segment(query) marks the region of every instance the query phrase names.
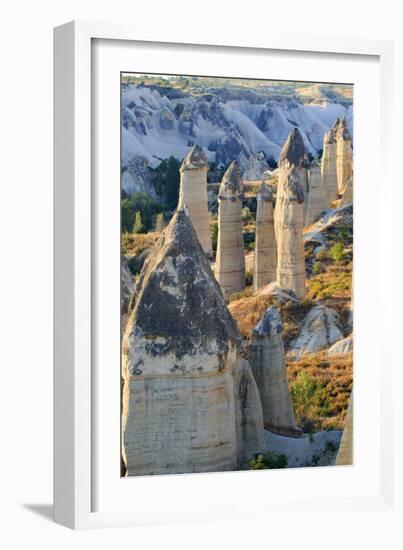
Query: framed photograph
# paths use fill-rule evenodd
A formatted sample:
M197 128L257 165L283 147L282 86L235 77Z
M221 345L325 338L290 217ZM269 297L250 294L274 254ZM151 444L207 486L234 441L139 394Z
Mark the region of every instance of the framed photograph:
M388 344L387 297L390 274L381 267L394 252L387 204L393 202L393 185L382 185L383 205L379 204L379 181L390 182L392 119L392 42L270 34L262 39L246 35L229 44L212 37L198 41L194 36L152 36L126 25L72 22L55 29L55 318L54 481L55 521L72 528L136 525L264 516L286 506L290 514L297 513L303 501L311 508L374 510L393 506L392 352Z

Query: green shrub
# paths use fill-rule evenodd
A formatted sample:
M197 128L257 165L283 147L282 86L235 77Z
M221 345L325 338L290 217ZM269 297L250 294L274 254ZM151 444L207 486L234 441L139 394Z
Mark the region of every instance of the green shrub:
M294 406L294 410L297 422L306 431L312 431L312 426L317 425L321 417L326 416L329 408L329 399L324 387L319 384L315 379L304 372L300 371L295 379L290 385L290 391Z
M153 181L154 187L157 193L169 210L173 210L176 209L178 203L180 180L180 161L172 156L167 160L163 160L153 172Z
M137 211L135 212L133 228L133 233L145 233L145 227L142 221L141 211Z
M315 275L320 273L322 268L321 263L319 262L314 262L312 269L312 271Z
M341 228L339 232L339 235L342 240L347 240L349 238L350 234L348 228L344 226L344 227Z
M330 250L331 257L336 261L340 261L345 258L346 253L343 244L340 242L336 242Z
M163 231L163 230L165 226L165 220L164 215L161 211L160 213L158 213L156 217L156 221L155 225L156 231L160 231L159 232Z
M218 237L218 223L215 223L212 227L211 231L212 245L213 250L216 251L217 247Z
M244 207L242 210L242 218L244 223L248 223L253 220L252 214L249 207Z
M258 454L254 459L249 462L249 467L253 470L272 469L276 469L287 468L288 463L287 458L285 454L277 454L273 452L270 452L262 454Z
M136 212L140 212L145 233L152 228L154 215L164 210L163 206L149 195L147 193L137 192L128 197L122 199L121 204L121 220L122 232L131 232L133 228L133 222Z

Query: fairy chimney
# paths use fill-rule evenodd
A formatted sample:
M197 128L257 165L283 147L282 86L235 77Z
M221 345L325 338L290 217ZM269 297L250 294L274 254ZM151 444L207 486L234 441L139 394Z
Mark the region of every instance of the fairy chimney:
M260 398L249 364L241 355L240 346L241 338L235 322L226 306L224 299L186 211L182 209L177 212L146 261L134 289L134 302L126 328L122 346L122 374L124 382L122 404L122 456L128 475L150 475L233 470L263 448L263 419Z
M305 195L304 208L304 228L315 222L319 218L320 214L327 210L328 204L327 198L320 169L316 161L313 161L309 167L307 176L308 178L307 190Z
M261 183L257 196L256 228L253 282L255 292L260 288L276 280L277 249L274 228L273 194L269 186L264 182Z
M340 121L337 131L337 177L338 193L343 194L346 185L348 181L352 176L353 172L351 139L345 118Z
M296 171L292 170L285 181L282 192L281 197L277 199L275 211L275 230L277 245L277 283L283 288L293 291L300 300L305 297L305 267L304 252L303 229L303 213L304 193Z
M351 393L346 417L345 421L345 425L336 459L336 465L353 465L353 393Z
M202 148L197 145L194 145L182 163L180 170L180 190L179 195L178 208L187 207L191 221L193 225L199 240L205 253L212 257L212 250L211 237L209 225L208 200L207 193L207 182L208 162L207 157Z
M277 199L281 197L284 185L291 170L294 170L298 174L299 180L304 192L307 187L307 169L309 165L308 157L305 145L301 135L297 128L293 128L282 148L278 162L279 172L277 192Z
M265 429L282 435L298 437L303 433L296 423L291 396L289 390L286 372L285 355L282 334L283 328L280 316L275 307L269 306L262 318L254 329L249 352L249 360L262 402L264 425Z
M245 287L245 265L242 212L243 188L238 163L234 160L230 165L223 177L219 190L218 199L219 204L218 223L218 237L215 270L215 275L226 299L232 293L240 291Z
M323 179L323 182L327 196L327 200L329 205L338 198L337 169L337 130L340 120L337 118L332 128L325 134L323 142L323 151L321 165L321 171Z
M353 203L353 177L351 177L346 184L344 192L340 202L340 206L345 206L349 205Z

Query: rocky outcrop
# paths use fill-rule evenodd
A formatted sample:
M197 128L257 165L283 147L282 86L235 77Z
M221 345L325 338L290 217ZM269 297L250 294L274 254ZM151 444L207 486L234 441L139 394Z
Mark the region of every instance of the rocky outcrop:
M134 286L134 282L133 275L129 268L128 262L126 257L122 256L121 265L121 313L122 327L124 328L127 319L127 315L129 307L129 303Z
M269 166L266 159L264 153L258 153L255 155L251 155L247 163L243 176L243 181L261 181L265 172L269 170Z
M259 395L249 364L240 353L240 337L234 320L229 312L186 211L182 209L176 213L144 265L133 294L134 302L123 339L122 352L123 399L122 416L122 456L128 475L166 474L231 470L237 468L241 461L251 457L263 447L263 418Z
M253 284L255 293L260 288L276 280L277 249L274 228L273 196L270 188L267 184L263 182L260 187L257 196L256 227L254 262Z
M340 121L338 118L331 129L325 134L323 142L323 151L321 163L321 170L324 186L327 196L328 203L329 205L338 198L337 169L337 129Z
M328 206L327 196L325 190L321 173L318 165L314 160L309 167L307 177L308 179L307 188L304 205L304 226L307 227L316 221L322 213L326 211Z
M353 204L353 177L351 177L346 184L344 192L340 202L340 206L346 206L352 204Z
M304 193L296 171L292 170L283 183L281 195L277 199L275 211L275 230L277 245L277 283L284 289L293 291L299 300L305 296L305 267L304 252L303 229L303 211Z
M340 122L337 129L337 177L338 193L343 194L348 181L353 175L352 153L351 138L346 121L343 117Z
M179 195L178 208L186 207L200 243L205 253L211 256L212 252L211 236L209 226L207 187L208 160L202 148L197 145L194 145L182 163L180 170L180 191Z
M330 355L337 355L341 354L352 353L353 351L353 334L349 335L349 336L338 341L329 348L328 353Z
M238 163L233 161L224 175L220 185L218 199L219 203L218 226L218 234L215 273L216 278L220 285L224 296L227 297L232 293L242 290L245 286L245 261L243 237L242 205L243 195L243 188Z
M353 465L353 392L350 397L346 418L345 425L343 432L339 449L337 455L336 461L336 465Z
M281 434L291 436L298 436L302 433L296 424L292 403L287 380L284 347L282 336L283 328L280 316L275 307L270 306L265 313L253 331L253 336L249 351L249 360L262 402L264 423L265 429Z
M312 308L303 320L300 332L298 336L290 345L290 350L292 354L298 357L309 353L313 353L322 349L327 348L337 341L343 338L340 322L339 315L334 309L321 305L317 305Z
M130 195L136 192L142 192L150 194L154 198L156 197L156 193L151 181L150 170L149 172L148 161L143 155L135 154L128 162L122 173L122 188L126 193Z

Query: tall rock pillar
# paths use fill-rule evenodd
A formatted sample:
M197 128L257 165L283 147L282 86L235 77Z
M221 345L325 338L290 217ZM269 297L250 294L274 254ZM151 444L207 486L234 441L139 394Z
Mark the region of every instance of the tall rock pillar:
M317 220L321 213L327 210L328 202L323 182L322 174L316 161L313 161L308 170L308 182L304 205L304 227L309 226Z
M345 427L343 431L342 437L336 459L336 465L353 465L353 394L351 394L348 407L345 423Z
M293 291L300 300L305 297L305 267L304 252L303 229L303 213L304 193L296 172L292 171L288 176L283 186L281 197L277 199L275 211L275 228L277 244L277 282L282 287Z
M243 194L243 187L237 162L233 160L223 177L219 190L218 199L219 204L218 223L218 237L215 270L215 275L226 298L232 293L240 291L245 287L245 261L243 235L242 206Z
M340 121L338 118L331 129L325 134L323 142L323 152L321 164L321 171L323 179L323 182L327 196L328 203L329 205L338 198L337 169L337 129Z
M128 475L150 475L231 470L263 450L263 417L259 394L249 364L240 353L241 338L235 322L228 309L186 211L182 209L177 212L144 264L133 293L133 304L122 343L122 375L124 381L122 403L122 456Z
M210 234L208 209L207 186L208 159L202 148L197 145L194 145L182 163L180 170L180 188L178 206L179 209L186 205L197 236L205 253L211 257L212 253L211 234Z
M337 131L337 175L338 193L343 194L347 183L353 174L352 151L351 138L346 121L344 118L340 122Z
M257 197L256 228L253 283L255 292L260 288L276 280L277 253L274 224L273 196L269 186L264 181L260 186Z
M291 170L294 170L298 177L304 193L306 192L307 186L307 170L309 163L307 152L301 134L297 128L293 128L282 148L278 162L279 172L277 192L277 199L281 198L284 185Z
M283 327L280 316L275 307L270 306L267 310L258 324L253 331L253 336L249 353L249 360L262 402L264 424L265 428L273 432L289 436L299 436L303 433L297 426L294 414L292 400L289 390L286 372L284 346L282 336Z

